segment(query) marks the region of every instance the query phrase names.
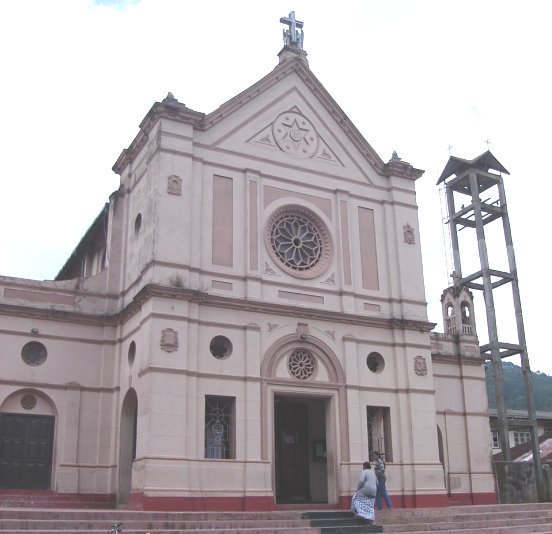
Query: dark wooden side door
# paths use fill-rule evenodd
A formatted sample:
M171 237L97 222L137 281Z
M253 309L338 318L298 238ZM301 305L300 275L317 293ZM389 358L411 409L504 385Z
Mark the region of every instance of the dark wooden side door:
M276 481L276 500L281 503L306 502L310 501L309 473L308 434L308 406L298 401L290 400L278 397L275 401Z
M0 418L0 488L50 489L54 427L54 417L19 414L1 413Z

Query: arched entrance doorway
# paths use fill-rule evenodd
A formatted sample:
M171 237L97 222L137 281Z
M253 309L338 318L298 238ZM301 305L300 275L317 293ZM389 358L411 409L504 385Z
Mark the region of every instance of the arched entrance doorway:
M317 397L306 397L277 394L274 398L274 447L275 495L277 503L328 503L327 444L326 419L329 402L325 399Z
M339 498L338 477L338 465L341 460L348 461L348 435L343 370L333 351L324 343L313 336L301 332L301 335L289 335L281 338L267 352L261 366L262 386L263 421L267 422L263 432L263 456L273 463L273 489L276 503L337 503Z
M52 467L55 421L55 412L51 401L41 393L33 390L23 390L10 395L2 404L0 411L0 488L19 489L50 489L52 477Z
M130 389L125 396L123 403L121 412L120 435L119 462L119 471L117 500L118 504L127 504L131 490L133 462L136 456L137 416L138 401L136 393L134 389Z

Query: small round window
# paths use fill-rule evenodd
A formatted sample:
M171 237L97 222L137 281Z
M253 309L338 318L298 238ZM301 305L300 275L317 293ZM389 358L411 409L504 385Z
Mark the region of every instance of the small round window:
M385 362L381 354L373 352L368 355L366 363L370 371L374 373L379 373L383 370L385 366Z
M311 377L315 370L315 360L313 356L309 351L303 350L295 350L290 356L288 360L288 368L292 376L300 380L305 380Z
M224 336L216 336L211 340L210 347L210 351L213 356L218 359L223 359L228 358L231 354L233 349L232 344L230 340Z
M47 352L45 346L39 342L33 341L24 345L22 349L21 356L24 362L29 365L33 366L37 366L43 364L47 357Z

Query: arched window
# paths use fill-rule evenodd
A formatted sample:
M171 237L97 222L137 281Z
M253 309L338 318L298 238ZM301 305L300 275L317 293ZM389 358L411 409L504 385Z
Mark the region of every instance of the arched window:
M472 326L471 309L470 305L466 302L462 302L461 307L462 329L462 334L472 334Z
M456 334L455 311L452 303L448 303L445 308L446 324L445 326L447 334Z

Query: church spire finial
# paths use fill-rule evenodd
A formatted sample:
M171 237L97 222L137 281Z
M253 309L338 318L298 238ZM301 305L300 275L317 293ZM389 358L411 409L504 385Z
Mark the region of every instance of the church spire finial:
M288 29L283 29L283 35L284 45L302 50L303 50L303 45L304 33L302 29L303 27L303 22L295 20L295 12L291 11L288 17L280 17L280 23L288 25Z

